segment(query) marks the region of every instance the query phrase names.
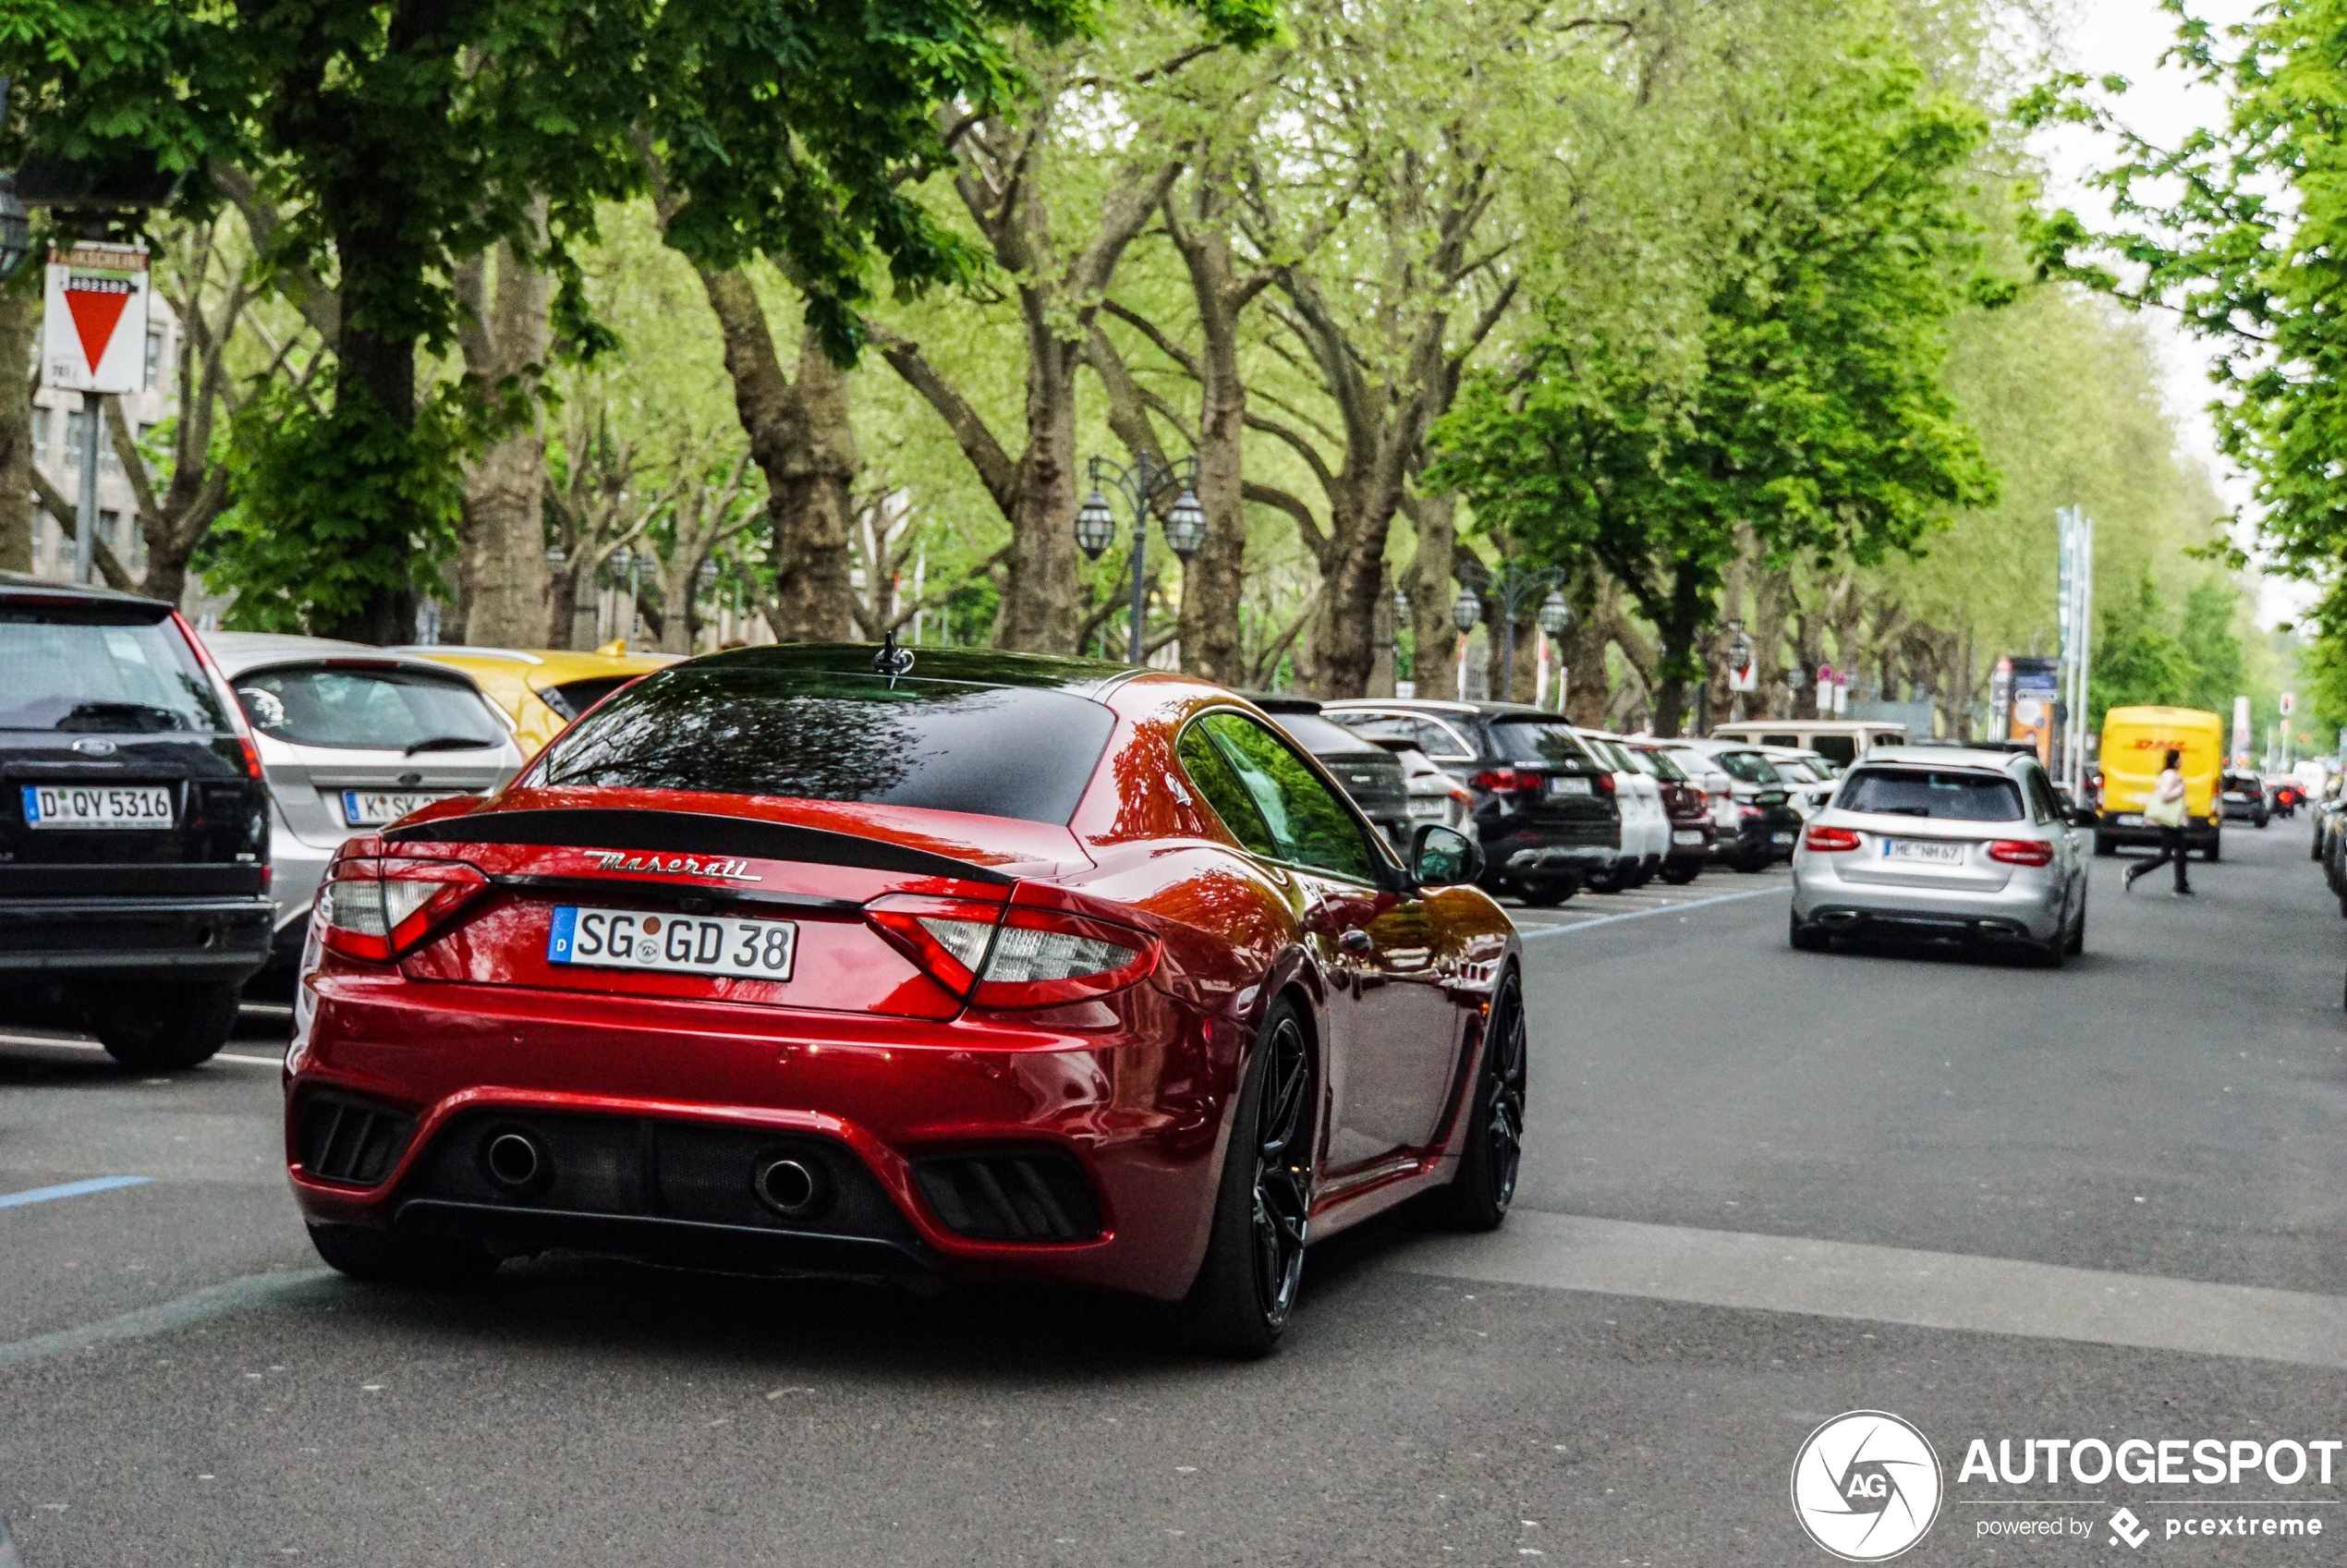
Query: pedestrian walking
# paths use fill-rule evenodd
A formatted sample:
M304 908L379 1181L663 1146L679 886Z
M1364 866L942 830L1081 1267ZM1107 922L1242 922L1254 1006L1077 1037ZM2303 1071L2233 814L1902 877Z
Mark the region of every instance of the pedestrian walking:
M2125 890L2130 892L2137 879L2171 861L2174 865L2175 896L2194 896L2194 891L2188 883L2186 860L2185 815L2186 783L2180 770L2181 752L2171 748L2165 753L2164 763L2144 813L2146 821L2159 828L2160 834L2160 852L2156 857L2131 865L2125 875Z

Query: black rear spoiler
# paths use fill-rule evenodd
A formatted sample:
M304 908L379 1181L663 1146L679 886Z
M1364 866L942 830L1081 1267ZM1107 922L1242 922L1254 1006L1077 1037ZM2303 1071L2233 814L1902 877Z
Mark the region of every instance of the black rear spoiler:
M885 841L804 826L696 812L577 808L490 810L389 829L382 835L386 843L501 844L712 856L845 866L912 875L925 875L1009 886L1017 877L956 858Z

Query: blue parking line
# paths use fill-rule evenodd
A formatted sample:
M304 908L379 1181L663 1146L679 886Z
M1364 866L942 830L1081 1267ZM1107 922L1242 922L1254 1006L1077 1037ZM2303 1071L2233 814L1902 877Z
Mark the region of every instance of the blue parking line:
M1579 930L1606 924L1699 908L1709 906L1770 894L1785 895L1791 890L1787 887L1772 887L1696 900L1648 909L1602 917L1568 925L1538 928L1527 930L1519 928L1519 937L1526 940Z
M0 1195L0 1209L18 1207L149 1183L153 1179L142 1176L109 1176L90 1179Z

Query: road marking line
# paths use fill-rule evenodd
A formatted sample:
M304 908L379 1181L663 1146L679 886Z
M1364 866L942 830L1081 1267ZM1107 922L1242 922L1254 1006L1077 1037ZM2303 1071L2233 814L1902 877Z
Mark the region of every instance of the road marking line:
M18 1207L150 1183L153 1178L142 1176L109 1176L77 1181L55 1185L4 1194L0 1194L0 1209Z
M46 1359L103 1343L152 1336L238 1310L313 1290L336 1276L324 1268L242 1276L168 1301L77 1327L15 1342L0 1343L0 1368Z
M1390 1266L1405 1270L1480 1281L1824 1317L2347 1368L2347 1297L2062 1267L2020 1260L1520 1211L1495 1236L1431 1239L1407 1248Z
M1720 895L1647 909L1605 916L1567 924L1537 927L1529 930L1519 928L1519 934L1526 938L1582 930L1613 922L1651 917L1659 914L1694 909L1714 905L1775 893L1782 895L1790 890L1782 887L1770 887L1735 893Z
M74 1051L103 1052L104 1046L92 1042L30 1035L0 1032L0 1044L28 1045ZM261 1056L223 1051L207 1060L276 1067L283 1067L283 1056Z

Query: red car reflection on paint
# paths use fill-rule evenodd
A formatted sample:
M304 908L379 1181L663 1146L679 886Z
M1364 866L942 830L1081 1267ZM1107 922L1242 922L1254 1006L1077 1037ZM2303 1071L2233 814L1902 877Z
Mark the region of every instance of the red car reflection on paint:
M1457 1226L1496 1227L1515 1186L1526 1069L1518 942L1506 915L1474 885L1478 850L1448 829L1422 828L1407 869L1312 760L1230 693L1175 675L1011 654L833 646L736 650L649 675L581 718L499 796L442 802L344 848L321 888L300 984L286 1110L291 1184L322 1256L359 1278L443 1282L487 1273L503 1258L557 1249L748 1272L875 1277L956 1272L1101 1285L1178 1304L1198 1343L1232 1355L1268 1351L1293 1306L1305 1246L1420 1194Z

